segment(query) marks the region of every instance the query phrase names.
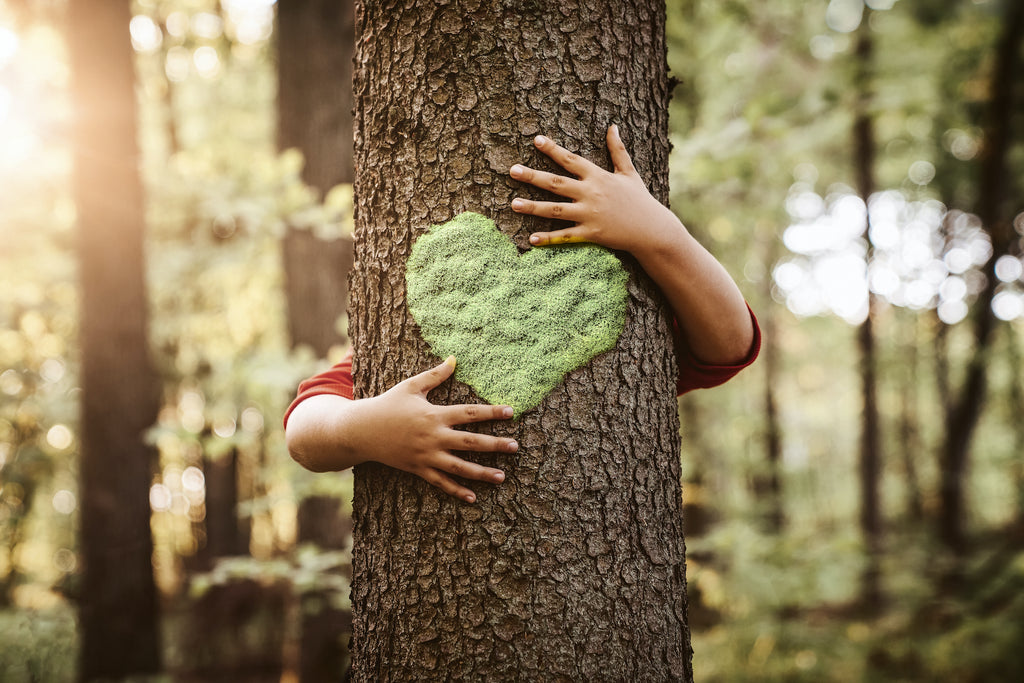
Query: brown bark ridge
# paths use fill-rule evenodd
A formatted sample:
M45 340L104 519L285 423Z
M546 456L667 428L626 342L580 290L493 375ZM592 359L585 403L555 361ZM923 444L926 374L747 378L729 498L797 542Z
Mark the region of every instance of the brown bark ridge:
M322 193L341 183L351 183L353 179L352 142L352 56L354 37L354 12L352 0L313 0L305 2L278 3L277 30L278 62L278 145L280 149L298 148L304 155L303 180ZM293 344L308 344L321 356L326 355L331 346L345 342L334 323L347 309L347 277L352 261L352 243L347 237L327 241L304 229L291 228L282 245L288 306L287 325Z
M686 607L677 407L668 309L656 290L628 256L622 258L631 273L627 326L615 349L575 371L536 408L513 423L483 425L485 431L516 437L521 446L517 456L470 454L470 458L504 467L508 478L498 487L476 484L478 504L457 502L410 475L370 463L356 468L355 497L353 680L691 680L691 659ZM637 167L658 199L667 200L667 81L663 3L646 0L553 3L467 0L447 3L386 2L357 4L356 115L356 257L352 280L351 332L356 352L354 369L357 397L371 396L436 363L406 309L404 267L414 239L430 227L466 210L484 213L523 250L529 233L550 223L516 215L507 207L516 194L540 196L507 178L514 162L553 168L533 147L532 138L541 132L608 169L610 164L604 142L607 125L618 123ZM437 403L479 401L467 387L449 381L431 396Z
M72 66L72 95L76 110L74 146L74 190L77 209L81 297L80 339L82 366L80 489L81 497L80 545L83 562L79 624L81 639L79 675L81 680L114 679L160 671L160 656L157 596L152 572L149 491L156 453L144 441L144 431L156 421L159 386L148 356L146 295L143 254L144 219L142 186L139 174L132 46L127 28L132 15L129 1L98 3L76 0L68 4L69 62Z

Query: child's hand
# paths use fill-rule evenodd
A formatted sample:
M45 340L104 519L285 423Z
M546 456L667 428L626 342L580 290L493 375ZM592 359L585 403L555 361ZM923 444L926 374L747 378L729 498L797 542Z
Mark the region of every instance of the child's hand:
M374 426L369 442L361 445L367 458L414 474L449 494L471 503L476 500L473 492L457 483L449 474L468 479L497 483L504 480L504 472L464 460L452 454L453 450L514 453L519 447L514 440L452 429L456 425L491 420L512 418L513 409L508 406L472 405L438 406L427 401L427 394L451 376L455 366L454 357L446 362L400 383L385 393L366 401L366 408L373 410L368 423Z
M535 138L535 145L576 179L515 165L510 170L511 177L573 200L569 202L532 201L516 197L510 205L518 213L576 222L572 228L531 234L530 243L537 246L583 241L630 253L666 296L692 353L704 362L715 364L736 364L749 355L754 339L754 327L743 297L735 283L719 262L696 241L674 214L651 195L634 167L614 125L607 131L607 142L615 172L609 172L541 136Z
M579 179L575 179L517 165L510 169L511 177L573 200L573 203L538 201L515 198L511 205L515 212L576 222L575 227L546 233L535 233L529 238L532 244L538 246L571 242L593 242L608 248L627 251L640 258L646 252L656 251L678 240L681 232L685 230L671 211L652 196L634 167L627 151L619 136L617 126L608 128L607 142L614 168L613 174L541 136L535 138L535 146Z

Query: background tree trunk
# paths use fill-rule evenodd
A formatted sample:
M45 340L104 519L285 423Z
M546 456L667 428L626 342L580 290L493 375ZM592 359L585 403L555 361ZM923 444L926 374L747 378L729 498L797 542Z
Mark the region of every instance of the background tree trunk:
M313 0L305 2L278 3L278 145L280 149L298 148L304 155L303 180L323 193L340 183L351 183L353 179L352 142L352 59L354 35L354 14L352 0ZM352 260L352 243L346 238L325 241L305 229L290 229L283 244L289 331L293 344L308 344L323 357L332 345L344 343L344 337L335 329L335 322L347 309L347 280Z
M304 155L303 180L323 194L337 184L353 182L352 60L354 45L354 9L352 0L314 0L278 3L278 142L280 149L298 148ZM322 357L332 346L346 341L334 324L347 310L348 278L353 256L349 237L326 241L307 230L289 230L283 244L288 310L288 326L293 344L308 344ZM351 624L351 613L330 606L329 594L311 589L299 596L301 617L299 676L302 682L338 680L348 655L342 641ZM345 549L352 524L343 517L338 500L325 496L311 496L299 502L299 541L314 543L323 549Z
M238 514L239 495L238 476L240 454L236 447L216 457L205 456L203 466L206 485L206 514L205 519L206 541L203 551L210 563L221 557L244 555L249 553L250 530L247 518L243 523Z
M973 322L974 332L973 355L967 367L965 378L958 392L952 397L946 413L946 433L941 455L941 507L939 519L939 536L945 546L957 554L966 551L964 488L970 444L984 405L987 389L988 355L996 322L991 306L998 282L995 272L995 264L999 257L1009 252L1013 239L1012 219L1020 207L1018 198L1014 207L1006 207L1009 170L1007 156L1012 138L1012 119L1015 109L1014 99L1024 72L1020 63L1021 44L1024 39L1024 3L1008 3L996 52L989 89L990 96L978 177L978 195L976 213L991 237L993 252L985 268L986 285L974 305Z
M862 418L859 468L860 484L860 526L867 554L867 561L862 578L861 596L865 608L871 611L879 609L882 602L880 575L881 536L882 532L880 491L881 459L881 445L877 382L877 358L874 327L874 319L878 302L875 293L868 291L868 313L857 332L862 388ZM875 187L874 174L875 142L873 119L871 111L873 59L873 38L869 22L870 10L865 8L865 15L857 35L855 83L857 102L853 130L853 141L857 189L867 208ZM863 235L867 243L866 263L870 264L873 254L873 247L870 234L870 214L868 211Z
M155 452L143 441L143 432L155 422L159 389L148 355L147 310L143 253L144 218L143 193L138 171L133 53L128 28L131 13L129 1L97 3L75 0L69 3L69 61L73 70L72 93L75 108L74 189L77 207L81 294L82 385L80 486L81 498L81 552L84 565L79 622L81 637L80 674L81 680L110 679L159 671L161 662L156 589L152 572L149 491Z
M628 324L615 349L576 371L538 407L513 423L485 425L484 430L517 438L521 448L516 456L477 455L477 460L505 467L508 479L498 487L477 486L478 504L459 503L404 472L370 464L357 467L355 497L353 678L360 681L457 679L492 680L691 680L681 508L678 421L668 307L630 258L622 257L631 274ZM514 215L507 206L515 194L540 195L508 179L508 167L519 161L551 169L531 142L541 132L607 168L605 129L617 121L640 172L660 200L667 200L667 101L669 96L664 39L664 4L650 0L553 3L470 0L452 5L375 3L357 9L356 134L356 257L352 283L352 318L357 397L373 396L435 363L405 307L404 266L415 236L465 210L481 211L524 250L529 232L551 223ZM477 400L465 385L449 382L432 396L441 403Z
M763 329L762 362L764 375L763 396L765 427L764 435L765 463L766 472L762 476L760 490L764 499L764 516L771 532L777 534L782 533L785 523L785 516L783 503L782 478L783 438L781 414L778 408L777 390L781 380L779 326L771 295L772 283L770 278L765 278ZM766 248L765 264L778 262L779 241L773 236Z

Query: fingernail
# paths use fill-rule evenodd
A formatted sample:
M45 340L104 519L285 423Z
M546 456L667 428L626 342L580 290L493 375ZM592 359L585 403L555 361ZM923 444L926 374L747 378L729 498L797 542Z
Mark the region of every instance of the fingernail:
M547 138L545 136L541 135L537 135L534 140L535 144L535 145L540 146L546 143L547 142Z
M505 407L502 412L503 417L508 418L509 418L513 417L514 411L515 410L511 407Z
M530 243L535 245L540 244L540 240L541 241L539 236L534 234L535 235L531 235L529 239Z
M468 494L464 496L464 499L469 503L474 503L476 499L474 495L472 494Z
M505 478L505 476L503 472L498 472L492 475L492 479L497 482L502 482Z
M617 125L618 124L612 124L612 130L615 137L618 138L619 136L619 129Z
M509 452L515 452L518 450L518 446L517 442L513 441L511 441L507 444L507 448Z
M511 203L511 207L515 210L520 210L524 207L525 203L522 199L518 198L514 198Z
M446 359L445 363L451 366L451 367L455 367L456 365L456 360L454 356L450 356Z
M518 164L515 164L510 169L510 175L514 177L518 177L522 175L524 171L524 167Z

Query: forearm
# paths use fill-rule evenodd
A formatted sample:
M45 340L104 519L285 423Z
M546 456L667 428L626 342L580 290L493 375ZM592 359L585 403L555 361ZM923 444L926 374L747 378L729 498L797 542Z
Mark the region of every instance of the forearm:
M659 224L654 232L657 237L631 253L663 292L675 313L680 329L694 355L704 363L726 365L741 362L750 351L754 335L754 329L744 297L732 278L718 260L707 251L669 210L663 207L664 211L657 219Z
M305 468L315 472L340 471L371 459L361 446L363 440L359 436L359 425L366 423L366 400L354 401L340 396L327 394L312 396L299 403L289 417L286 429L286 442L288 450L293 459Z

